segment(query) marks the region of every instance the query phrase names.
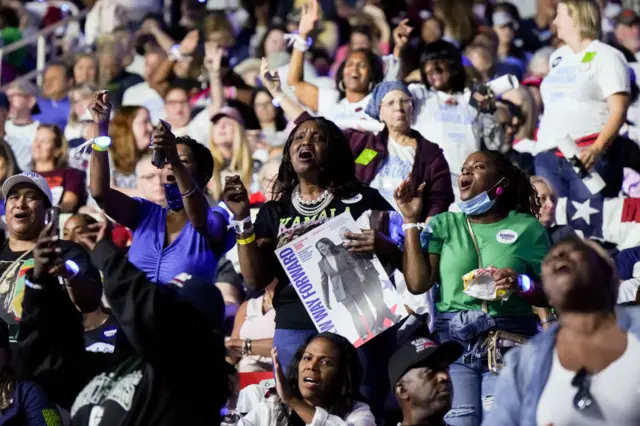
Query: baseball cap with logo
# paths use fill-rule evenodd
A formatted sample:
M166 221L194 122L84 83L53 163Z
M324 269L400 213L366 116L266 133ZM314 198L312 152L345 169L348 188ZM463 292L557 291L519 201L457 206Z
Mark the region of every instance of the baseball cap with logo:
M640 17L634 10L630 9L624 9L615 17L614 21L615 25L623 25L630 26L640 24Z
M29 171L14 175L7 179L2 186L2 193L6 203L6 201L13 187L18 184L25 183L36 186L45 196L49 203L49 207L53 205L53 198L52 193L45 178L38 174L33 172Z
M444 361L450 364L459 358L463 354L463 349L461 345L453 341L449 341L439 345L431 340L421 337L417 337L412 339L400 347L392 356L389 363L388 371L390 384L394 387L400 379L411 369L431 365L440 361Z

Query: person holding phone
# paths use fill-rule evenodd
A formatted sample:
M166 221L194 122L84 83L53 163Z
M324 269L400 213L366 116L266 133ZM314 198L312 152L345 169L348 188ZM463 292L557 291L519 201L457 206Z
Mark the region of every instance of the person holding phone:
M0 317L9 324L11 341L15 341L18 324L22 316L22 303L26 286L25 273L34 268L34 250L38 236L46 226L47 216L52 223L50 230L52 236L58 237L56 230L58 209L48 212L53 203L52 193L45 178L33 172L23 172L7 179L2 187L6 212L8 239L0 249ZM99 272L91 265L88 255L81 246L70 241L60 241L58 246L61 262L47 272L63 279L62 283L68 292L72 301L81 312L93 312L98 308L102 294L102 286Z
M126 255L111 241L109 221L105 219L89 226L89 231L81 234L80 240L91 251L91 261L104 273L104 292L119 327L116 337L117 344L113 355L86 351L81 314L68 300L50 271L61 261L57 248L61 241L51 235L51 225L41 232L34 251L35 268L25 276L29 285L24 295L25 320L20 327L18 358L22 361L20 372L42 387L55 403L70 412L71 423L78 426L99 425L219 425L220 412L230 393L229 375L234 370L225 361L226 352L223 335L224 300L219 290L206 281L187 273L178 274L168 285L160 286L148 279L145 273L131 264ZM180 340L177 344L168 342L167 337Z
M108 94L104 92L97 92L89 108L98 131L99 138L93 141L102 141L103 147L94 142L91 158L90 192L93 197L106 214L122 225L132 230L133 238L129 253L130 261L145 273L151 281L165 285L179 273L186 272L214 284L218 261L235 243L234 230L228 230L230 214L223 204L211 208L204 194L204 189L213 175L214 162L210 150L189 137L175 137L162 121L152 137L152 148L156 153L155 158L163 157L167 162L155 164L161 171L166 203L162 206L140 198L132 198L111 187L108 146L110 142L108 136L111 105Z

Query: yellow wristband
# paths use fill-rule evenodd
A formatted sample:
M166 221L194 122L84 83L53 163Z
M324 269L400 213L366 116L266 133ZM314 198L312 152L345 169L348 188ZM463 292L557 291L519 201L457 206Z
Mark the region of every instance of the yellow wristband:
M99 145L95 143L94 143L90 146L92 146L92 150L98 151L100 152L104 152L108 151L109 147L108 146L104 147Z
M252 243L256 240L256 236L255 234L256 233L252 234L248 237L244 239L237 239L236 241L238 245L247 245Z

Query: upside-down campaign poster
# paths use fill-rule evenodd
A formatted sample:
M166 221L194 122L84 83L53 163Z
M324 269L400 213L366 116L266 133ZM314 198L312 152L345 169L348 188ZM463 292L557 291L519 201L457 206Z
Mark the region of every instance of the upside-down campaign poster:
M344 245L345 240L344 233L362 233L349 212L345 212L308 232L276 250L276 254L301 300L319 332L327 331L342 335L357 347L367 342L405 317L407 313L393 285L378 259L375 255L357 255L350 253Z

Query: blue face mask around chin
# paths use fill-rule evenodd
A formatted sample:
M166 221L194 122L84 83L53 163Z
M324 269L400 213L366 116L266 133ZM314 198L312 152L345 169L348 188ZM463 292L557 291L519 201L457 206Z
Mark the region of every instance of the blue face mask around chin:
M483 214L490 210L495 205L498 195L493 199L489 198L489 193L505 179L501 178L489 191L484 191L465 201L456 202L458 206L465 215L470 216L475 216Z
M468 216L476 216L485 213L491 209L495 205L496 199L491 200L489 196L487 191L484 191L479 194L466 201L461 201L457 202L458 207L460 208L462 212Z
M174 211L179 211L184 209L184 205L182 197L178 186L176 182L168 184L163 184L165 191L165 197L167 201L169 208Z

